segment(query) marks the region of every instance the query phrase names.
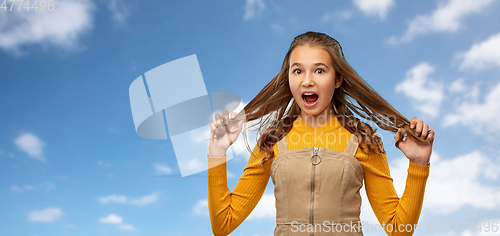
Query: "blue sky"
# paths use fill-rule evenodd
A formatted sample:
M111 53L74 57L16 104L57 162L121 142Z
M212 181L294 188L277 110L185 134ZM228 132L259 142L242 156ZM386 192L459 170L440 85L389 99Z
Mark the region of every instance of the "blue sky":
M294 37L309 30L327 33L341 43L346 59L365 80L408 119L414 116L424 120L436 134L425 198L420 223L426 230L414 235L500 235L496 232L461 231L463 224L450 233L445 227L448 222L465 221L469 224L500 223L500 152L495 148L499 145L500 87L500 2L492 0L399 1L394 0L310 1L281 1L259 0L233 1L195 1L55 0L53 11L0 10L0 154L0 235L211 235L207 205L206 171L195 177L181 178L170 140L152 140L140 138L135 131L127 90L134 79L155 67L196 53L208 92L224 91L239 94L244 102L250 101L278 72L288 48ZM273 185L271 180L261 201L249 218L231 235L272 235L275 225ZM403 192L408 161L394 145L393 133L379 130L385 145L395 186L399 194ZM228 185L233 190L247 162L249 155L239 155L228 162ZM361 220L377 223L365 196ZM430 232L428 226L438 224L440 232Z

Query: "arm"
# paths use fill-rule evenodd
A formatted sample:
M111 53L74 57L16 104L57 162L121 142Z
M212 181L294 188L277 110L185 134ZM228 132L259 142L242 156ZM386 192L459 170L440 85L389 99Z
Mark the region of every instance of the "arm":
M419 165L410 161L405 189L401 198L399 198L394 188L393 181L390 175L388 162L386 154L365 154L359 148L356 156L364 168L365 174L365 184L367 196L377 218L381 224L391 224L394 230L388 233L387 226L384 229L388 235L413 235L414 227L411 232L406 232L404 228L398 229L399 225L411 224L413 226L417 224L421 211L427 178L429 174L430 165Z
M269 169L271 161L266 162L266 169L262 169L260 161L264 158L265 153L257 151L258 147L255 146L253 153L258 157L250 156L246 167L244 168L243 173L235 187L232 194L228 188L227 183L226 156L222 157L211 157L207 154L207 159L209 168L207 172L208 184L208 206L212 229L214 235L228 235L233 231L245 220L255 207L261 198L264 192L270 177Z

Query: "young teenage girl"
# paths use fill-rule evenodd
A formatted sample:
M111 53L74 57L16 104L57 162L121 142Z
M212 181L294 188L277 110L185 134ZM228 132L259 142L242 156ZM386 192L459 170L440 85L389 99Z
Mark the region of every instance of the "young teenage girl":
M420 215L426 182L429 172L429 163L435 133L422 121L414 117L409 121L372 89L345 60L340 44L334 39L324 33L309 32L296 36L284 60L280 72L238 114L225 112L215 115L215 122L210 123L211 131L208 147L208 205L213 235L227 235L237 228L252 211L262 196L270 176L275 186L274 193L276 200L276 227L273 235L362 235L359 216L361 203L359 191L364 181L368 199L376 216L388 235L412 235L417 223ZM260 119L258 132L260 136L250 158L232 193L227 187L226 151L237 138L245 121L251 121ZM382 142L370 125L355 117L354 113L385 130L395 132L395 144L409 159L408 173L405 190L400 199L395 191Z

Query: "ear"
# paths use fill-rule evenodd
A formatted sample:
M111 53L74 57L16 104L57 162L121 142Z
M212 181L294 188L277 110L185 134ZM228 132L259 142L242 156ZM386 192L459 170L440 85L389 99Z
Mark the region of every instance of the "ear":
M340 74L336 76L335 81L335 88L339 88L341 85L343 81L343 78L341 74Z

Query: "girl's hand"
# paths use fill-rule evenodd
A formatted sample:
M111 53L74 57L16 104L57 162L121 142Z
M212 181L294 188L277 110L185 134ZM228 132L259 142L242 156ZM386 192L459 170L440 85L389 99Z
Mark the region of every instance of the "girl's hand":
M402 132L400 127L394 137L396 141L401 140L399 144L399 148L411 162L421 165L428 165L430 160L430 156L432 152L432 149L435 133L433 130L429 130L429 125L424 123L423 120L418 120L417 117L413 117L410 121L410 128L415 128L415 136L419 137L428 141L428 144L420 144L416 142L412 139L407 137L402 137ZM405 140L401 139L405 138Z
M217 113L215 116L215 123L210 121L210 127L211 129L208 146L209 154L210 157L222 157L226 155L227 150L237 139L242 128L243 120L237 123L235 123L230 127L228 126L229 122L229 119L234 120L237 114L233 112L229 115L227 110L222 111L222 120L221 115ZM218 139L213 139L215 130L223 130L227 133L222 138Z

